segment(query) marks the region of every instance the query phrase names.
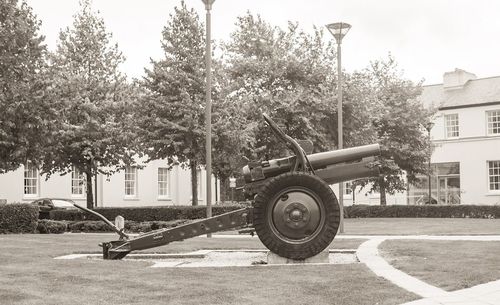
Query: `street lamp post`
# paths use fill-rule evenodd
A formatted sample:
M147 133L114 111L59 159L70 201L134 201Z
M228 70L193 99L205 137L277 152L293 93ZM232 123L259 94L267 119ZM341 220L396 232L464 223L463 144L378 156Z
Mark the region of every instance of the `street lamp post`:
M341 149L343 148L343 124L342 101L342 89L341 56L341 45L343 37L345 36L351 27L348 23L340 22L325 25L328 30L334 37L337 43L337 79L338 77L337 86L337 101L338 123L338 148ZM343 192L344 192L343 181L339 185L339 195L340 217L340 222L339 226L340 234L344 232Z
M201 0L205 4L206 14L206 51L205 55L206 63L206 129L206 196L207 214L207 218L212 217L211 194L212 194L211 187L212 166L211 145L211 93L212 81L211 64L212 60L211 55L211 16L210 11L215 0ZM211 234L207 234L207 237L211 237Z

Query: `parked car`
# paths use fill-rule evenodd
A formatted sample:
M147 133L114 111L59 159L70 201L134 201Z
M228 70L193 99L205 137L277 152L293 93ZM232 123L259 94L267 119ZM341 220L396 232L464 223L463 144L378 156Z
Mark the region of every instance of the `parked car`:
M49 218L50 211L55 210L59 210L78 209L73 205L74 201L70 199L54 198L40 198L30 203L35 204L39 206L39 219L45 219Z

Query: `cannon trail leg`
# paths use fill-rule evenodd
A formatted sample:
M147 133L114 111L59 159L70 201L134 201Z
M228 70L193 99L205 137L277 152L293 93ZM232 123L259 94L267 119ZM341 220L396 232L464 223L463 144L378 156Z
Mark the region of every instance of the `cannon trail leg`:
M266 247L278 255L292 259L303 259L314 256L324 250L333 240L339 227L340 215L339 206L335 195L329 186L318 177L307 173L293 172L283 174L269 180L262 188L255 199L253 214L253 224L257 234Z

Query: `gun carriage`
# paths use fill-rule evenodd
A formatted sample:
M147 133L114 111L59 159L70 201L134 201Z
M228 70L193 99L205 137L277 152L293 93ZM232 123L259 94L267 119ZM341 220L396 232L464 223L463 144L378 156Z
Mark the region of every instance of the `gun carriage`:
M243 168L244 185L243 190L246 196L252 200L252 206L244 208L177 227L157 230L131 237L98 213L75 204L79 208L98 217L108 224L119 235L119 239L102 243L103 259L121 259L132 251L151 248L205 234L236 228L253 226L259 238L266 247L278 255L293 259L303 259L314 256L325 249L332 241L337 233L340 220L340 211L337 199L329 185L354 179L378 175L377 158L380 154L380 146L375 144L312 154L304 149L307 146L285 134L274 121L264 114L264 119L278 137L293 151L294 155L283 158L250 163Z

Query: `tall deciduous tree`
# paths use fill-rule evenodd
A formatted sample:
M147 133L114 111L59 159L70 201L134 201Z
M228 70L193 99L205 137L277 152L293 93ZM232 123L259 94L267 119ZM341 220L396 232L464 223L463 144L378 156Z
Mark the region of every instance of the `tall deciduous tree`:
M421 84L416 84L409 80L403 78L394 59L390 55L387 60L373 62L370 67L362 72L364 83L369 85L371 93L368 98L371 102L372 127L375 132L374 140L382 145L381 174L378 178L361 180L361 185L365 185L370 181L371 190L380 192L380 205L386 205L386 193L393 194L398 191L407 190L407 183L416 183L418 174L426 174L428 170L427 162L431 152L428 138L424 132L424 126L429 120L431 113L423 107L421 103L415 99L421 94Z
M43 170L49 174L56 172L67 173L74 167L86 175L87 207L93 208L92 177L97 173L109 174L131 162L134 153L132 148L133 132L126 126L131 117L129 95L132 89L127 85L125 76L119 71L119 65L125 60L117 45L111 43L111 34L107 32L102 18L92 10L90 1L83 1L79 12L75 15L73 25L60 32L57 49L51 58L52 87L53 101L58 114L58 130L51 135L51 142L44 155Z
M20 3L16 0L0 1L0 173L15 169L28 160L34 163L38 163L41 149L46 145L46 135L51 129L53 113L48 105L45 90L48 84L45 75L46 61L46 47L43 43L44 37L39 34L40 23L30 8L24 1Z
M284 128L286 133L295 138L312 140L316 151L331 149L337 146L337 116L335 62L335 51L331 39L326 39L322 30L316 28L312 35L301 31L296 23L290 23L286 29L273 26L261 19L249 13L238 19L237 28L226 45L228 66L228 77L233 80L233 91L228 96L238 101L242 110L246 112L249 121L259 122L256 143L254 150L258 152L254 157L265 158L278 153L282 148L273 134L262 122L261 112L267 112ZM354 117L358 114L352 112L349 103L358 103L352 99L345 105L346 121L351 123L350 116ZM346 124L346 133L362 123L353 119L353 124Z
M141 85L148 91L139 109L141 116L142 142L148 149L146 153L150 159L167 159L170 164L178 162L183 166L188 166L191 172L192 204L196 206L198 202L197 183L197 171L200 165L204 163L205 155L205 65L205 35L203 27L198 15L193 9L188 9L183 1L180 7L176 7L167 24L163 29L161 42L164 53L164 58L158 61L152 60L152 68L147 70ZM212 95L217 100L217 89Z

